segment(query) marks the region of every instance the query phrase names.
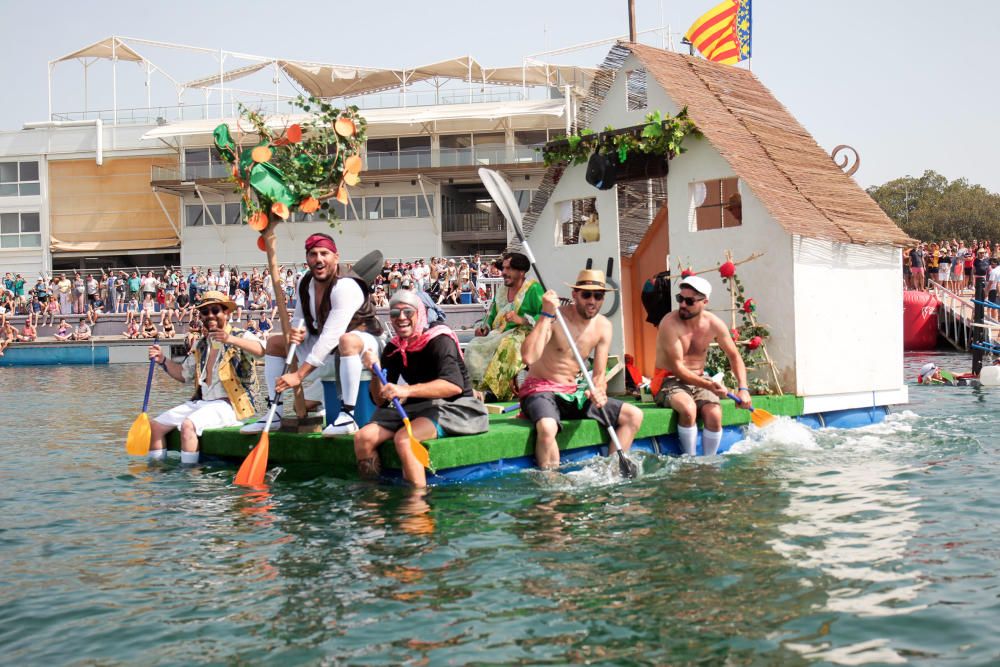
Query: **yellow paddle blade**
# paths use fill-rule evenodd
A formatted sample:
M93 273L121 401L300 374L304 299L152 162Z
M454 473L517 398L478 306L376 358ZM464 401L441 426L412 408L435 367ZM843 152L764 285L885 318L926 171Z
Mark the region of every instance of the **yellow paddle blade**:
M415 437L412 431L411 423L408 418L404 418L403 421L407 431L410 440L411 450L417 459L425 469L430 469L430 465L429 452L425 446L419 441Z
M263 486L267 465L269 449L269 431L263 431L259 442L249 454L241 465L235 478L235 484L245 486L257 487Z
M760 408L754 408L751 412L751 420L756 427L762 428L768 425L776 419L775 416L767 411Z
M151 429L147 413L143 411L136 419L131 426L128 433L126 443L126 450L129 455L138 456L145 456L149 451L151 435Z

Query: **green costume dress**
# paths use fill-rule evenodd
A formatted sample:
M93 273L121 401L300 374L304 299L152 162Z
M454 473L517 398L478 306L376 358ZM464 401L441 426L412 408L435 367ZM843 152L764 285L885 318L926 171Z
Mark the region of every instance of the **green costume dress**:
M541 312L543 290L536 280L526 280L512 300L508 300L505 286L497 290L483 323L490 331L486 336L473 338L468 344L465 351L465 361L473 386L480 391L490 391L501 401L511 400L515 393L511 382L523 365L520 352L522 343ZM527 320L523 326L506 321L505 314L513 312Z

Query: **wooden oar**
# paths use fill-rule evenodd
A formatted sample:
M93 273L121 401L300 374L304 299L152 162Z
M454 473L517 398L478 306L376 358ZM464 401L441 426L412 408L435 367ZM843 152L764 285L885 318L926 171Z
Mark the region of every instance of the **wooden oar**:
M520 209L508 184L497 172L481 167L478 172L489 193L505 216L512 224L541 287L545 290L544 282L522 228ZM636 478L638 471L636 464L629 459L623 451L614 426L609 419L605 407L601 406L600 411L612 444L612 448L617 451L619 467L622 476L628 478ZM592 394L596 392L592 376L561 313L561 309L557 309L555 315L580 369Z
M259 487L263 485L269 453L269 430L278 405L277 394L267 414L264 428L258 443L251 451L241 465L234 480L236 485ZM289 347L282 375L287 371L295 352L296 344L292 343ZM299 320L294 328L300 328L305 320Z
M397 398L393 398L392 401L394 406L403 420L410 442L411 450L417 459L425 469L430 469L430 465L429 452L424 444L416 439L412 431L411 423L406 412ZM373 364L372 369L376 374L383 385L388 384L385 372L377 364Z
M147 412L154 369L156 363L155 359L150 359L142 411L131 426L128 432L126 443L126 450L129 455L140 456L145 456L149 451L151 435L151 428ZM153 345L157 344L158 340L154 338Z
M761 408L749 407L751 408L747 408L751 414L751 420L757 427L762 428L773 422L776 418L774 415ZM739 407L742 403L741 400L736 395L731 392L727 392L727 396L735 402Z

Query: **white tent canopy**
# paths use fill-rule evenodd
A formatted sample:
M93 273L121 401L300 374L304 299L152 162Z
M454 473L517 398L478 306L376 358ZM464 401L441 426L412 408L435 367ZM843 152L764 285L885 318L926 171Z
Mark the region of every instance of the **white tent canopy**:
M541 115L559 117L565 113L565 102L561 100L542 100L489 103L481 103L374 109L362 112L366 120L371 125L415 124L456 119L480 119L489 120L530 115ZM196 120L172 123L149 130L142 136L142 140L151 140L208 135L221 123L217 120ZM269 127L280 129L293 123L306 121L310 116L303 114L269 116L266 121ZM226 123L234 133L248 128L239 128L237 119L225 119Z

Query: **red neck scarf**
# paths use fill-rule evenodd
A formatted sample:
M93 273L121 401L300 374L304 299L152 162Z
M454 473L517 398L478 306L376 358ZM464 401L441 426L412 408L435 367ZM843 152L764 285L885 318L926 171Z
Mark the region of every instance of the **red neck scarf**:
M427 329L427 317L425 305L418 298L416 307L406 302L398 305L416 308L416 314L413 321L413 329L416 333L406 338L401 338L398 334L393 336L390 342L395 345L402 358L403 366L408 366L407 353L412 352L417 352L423 349L435 337L443 335L450 337L455 343L461 359L463 357L457 336L449 327L443 324Z

